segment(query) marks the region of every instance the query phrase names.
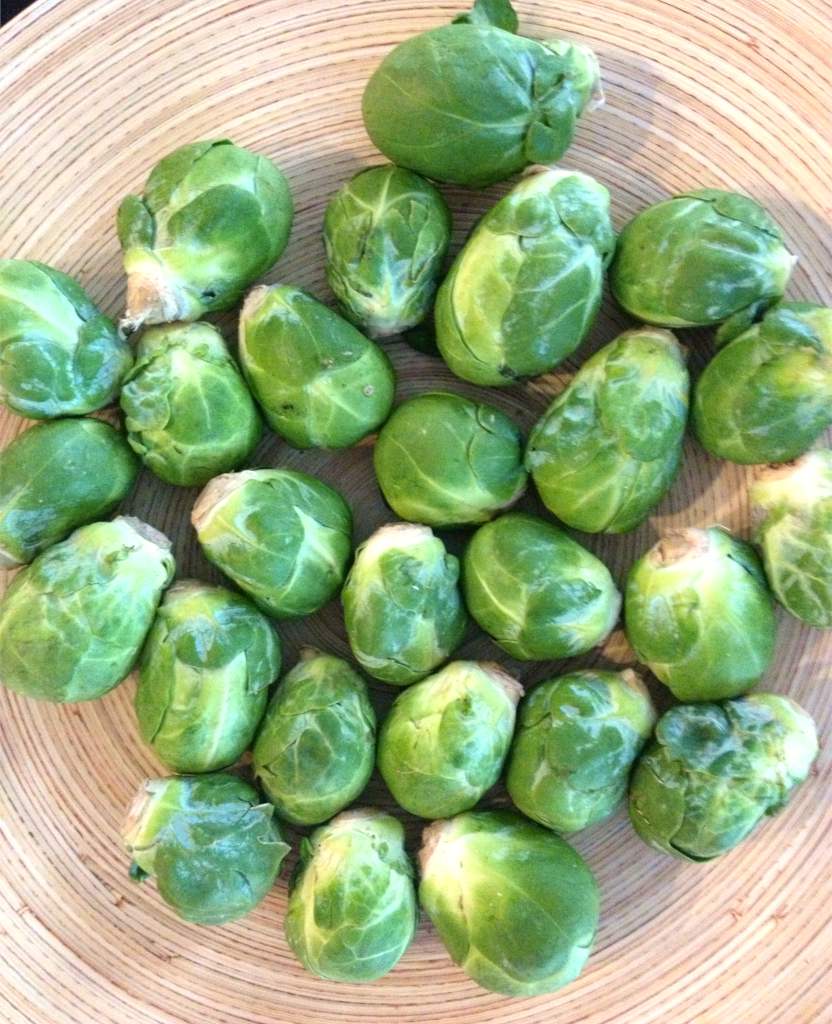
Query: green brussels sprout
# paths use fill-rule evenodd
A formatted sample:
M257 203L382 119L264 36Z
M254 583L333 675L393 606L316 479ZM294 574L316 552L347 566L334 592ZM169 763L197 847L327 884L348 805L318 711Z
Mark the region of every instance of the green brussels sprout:
M180 773L210 772L234 763L249 746L266 707L268 688L280 672L281 644L270 623L247 599L226 589L191 580L177 582L165 595L140 657L135 706L140 733L166 767Z
M413 939L419 919L411 865L404 848L404 834L401 824L389 814L366 808L343 812L301 842L299 863L292 884L284 928L289 945L303 966L315 975L329 980L356 983L373 981L388 973L398 962Z
M207 775L148 779L141 785L127 818L122 835L126 851L132 858L130 873L138 882L154 876L160 896L180 917L190 922L208 925L223 924L245 915L264 899L272 887L290 847L283 838L270 804L261 802L255 788L232 774L217 773Z
M362 170L343 186L330 201L326 209L323 234L325 246L327 280L348 318L374 337L384 337L400 333L422 322L430 311L450 241L451 217L442 193L416 173L390 164Z
M299 662L282 680L269 705L253 749L254 775L282 818L295 824L312 825L325 821L352 802L365 789L374 765L376 719L364 681L345 660L305 648Z
M136 362L123 387L120 400L130 445L155 474L168 483L186 486L201 485L220 472L235 468L250 455L261 435L261 422L253 401L219 331L207 323L184 323L152 328L144 332L138 345Z
M689 528L669 531L630 569L625 592L625 621L628 638L639 659L682 701L718 700L742 694L757 683L769 666L774 653L776 626L772 600L761 565L752 548L717 526L706 529Z
M546 507L565 524L586 532L621 533L637 527L668 490L679 469L688 407L689 380L683 351L671 333L657 328L641 328L625 332L586 361L565 390L555 399L533 429L526 452L526 466Z
M596 881L582 857L562 838L510 811L466 811L451 820L436 822L424 830L420 862L419 900L455 963L481 987L507 995L531 996L555 991L579 976L588 957L598 927L599 899Z
M475 621L512 657L522 660L551 660L584 653L604 642L616 624L622 600L606 565L553 524L526 513L509 513L479 528L470 541L463 556L463 586L466 604Z
M615 247L615 236L610 219L608 190L585 174L563 170L547 169L523 179L482 218L455 260L438 293L435 311L437 345L448 367L459 377L479 385L502 386L549 371L578 348L594 321L601 302L604 272Z
M132 488L138 469L138 462L123 437L107 423L93 419L67 419L36 425L23 432L0 453L0 568L8 568L31 561L36 554L67 536L73 529L109 514Z
M372 75L365 89L362 105L364 125L372 141L390 161L438 180L479 188L509 177L529 164L557 162L571 144L577 120L584 110L598 105L602 99L597 58L586 46L556 38L541 42L515 35L518 20L508 0L478 1L471 12L456 19L454 23L409 38L392 50Z
M145 324L196 320L209 312L229 309L236 304L247 287L275 263L287 244L293 217L291 192L283 174L271 160L222 139L185 144L158 162L149 175L142 196L128 195L119 206L117 224L127 279L127 306L122 327L129 332Z
M630 818L641 839L658 850L692 861L707 861L731 849L749 835L766 815L773 815L787 803L796 787L805 780L818 751L817 736L812 718L788 697L770 693L756 693L733 701L675 706L663 715L656 728L655 738L637 763L630 789Z
M379 733L378 768L395 800L407 811L424 818L444 818L472 808L497 781L509 749L515 722L515 709L523 690L519 683L494 664L458 660L405 690L397 697Z
M525 490L527 479L522 460L522 437L519 429L511 419L492 406L450 392L428 392L409 399L398 407L380 432L374 451L374 464L377 481L386 501L400 518L436 527L462 526L486 521L518 500Z
M698 439L707 450L718 457L745 464L788 461L804 453L832 422L832 309L804 303L782 303L765 313L761 321L752 325L731 340L730 322L719 340L728 342L705 367L694 392L693 425Z
M361 666L374 678L398 685L407 685L425 676L444 662L462 641L468 623L458 585L459 561L447 552L443 543L428 527L407 523L397 523L381 527L359 547L341 595L347 635L353 654Z
M97 522L79 528L64 541L45 550L15 577L0 601L0 659L3 685L28 697L56 702L78 702L102 697L126 677L138 657L162 594L174 574L174 563L168 539L146 524L131 518L119 517L110 522Z
M112 321L102 314L84 290L70 277L42 263L15 259L0 259L0 401L18 415L36 419L49 419L61 416L83 415L111 403L117 395L121 381L133 363L130 348L119 336Z
M347 321L300 289L288 286L261 286L249 293L240 316L239 352L244 374L272 429L297 448L347 448L376 430L389 414L395 394L395 376L388 356Z
M343 581L352 548L352 516L348 505L337 491L308 474L284 469L261 469L221 475L208 483L192 510L192 522L204 555L249 596L265 612L279 619L309 615L327 603L337 592Z
M809 625L820 628L832 628L832 450L810 451L794 463L762 469L749 490L755 541L761 547L767 579L776 597L788 612Z
M665 327L704 326L716 324L758 303L769 304L783 295L797 259L786 248L780 228L757 202L745 196L716 189L705 189L684 193L650 206L635 216L622 231L610 273L611 288L619 304L635 318Z
M626 794L629 775L635 759L650 736L657 718L648 692L640 677L630 669L622 672L587 670L573 672L540 683L520 706L517 728L508 763L506 783L511 800L526 816L558 832L574 832L602 821L613 813Z

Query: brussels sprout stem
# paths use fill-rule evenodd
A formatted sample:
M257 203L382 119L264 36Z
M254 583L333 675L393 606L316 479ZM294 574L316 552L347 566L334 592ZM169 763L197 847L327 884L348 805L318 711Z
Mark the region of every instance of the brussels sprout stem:
M0 569L10 569L20 564L19 560L13 553L3 546L0 546Z
M673 565L686 558L694 558L702 556L708 552L710 545L707 531L690 528L669 530L647 555L654 566L668 566Z
M504 691L509 700L516 706L524 694L524 689L521 683L516 679L503 670L503 669L497 662L481 662L480 667L490 675L493 679Z
M649 698L649 691L642 677L632 669L628 668L623 670L619 673L622 681L633 690Z
M161 274L157 275L144 270L129 272L127 280L127 296L125 313L119 322L119 331L123 337L133 334L146 323L168 323L187 319L190 311L187 303L182 295L173 289Z
M167 536L147 523L135 517L129 516L124 516L119 518L143 539L166 551L171 550L171 541Z
M756 533L775 509L779 508L802 515L807 515L814 506L832 497L832 486L824 469L828 455L827 451L815 449L789 462L766 465L757 468L750 494L751 500L751 529Z
M269 286L263 285L259 285L250 290L247 295L241 308L239 320L242 330L244 330L245 326L257 313L270 292Z
M393 523L381 527L367 540L365 550L365 557L372 559L379 559L388 549L415 546L431 539L433 535L429 527L411 523Z
M433 822L422 831L422 844L418 856L420 872L423 877L427 873L429 864L443 838L446 831L452 824L452 819L441 819Z
M334 826L347 826L352 822L357 822L374 819L382 812L377 808L363 806L358 808L353 808L343 811L332 818L327 827L331 829Z
M761 467L756 471L755 481L782 489L782 495L794 497L799 494L801 501L807 504L827 496L828 491L824 481L814 470L814 453L811 451L796 459L785 463L773 464Z
M175 582L166 592L166 597L169 599L174 596L186 594L193 592L202 592L205 588L205 584L200 581L193 579L182 579Z
M195 530L199 531L207 522L215 508L231 494L235 491L251 476L253 471L242 471L235 473L222 474L210 480L198 497L192 510L191 520Z
M152 794L150 784L146 783L137 793L129 809L123 828L122 836L125 844L132 852L141 845L141 836L145 824L144 820Z
M306 646L299 651L298 658L300 662L313 660L321 656L323 652L318 648Z

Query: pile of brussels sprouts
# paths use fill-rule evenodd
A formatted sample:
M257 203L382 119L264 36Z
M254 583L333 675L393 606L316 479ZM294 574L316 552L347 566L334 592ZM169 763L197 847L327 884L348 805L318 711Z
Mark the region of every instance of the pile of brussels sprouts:
M749 691L765 676L776 646L775 600L810 627L832 628L832 452L810 448L832 420L832 309L782 300L794 262L777 225L753 199L714 189L690 190L641 211L615 238L607 189L586 174L543 166L525 175L483 216L445 274L452 220L436 181L480 187L563 155L581 112L600 97L597 60L580 44L523 38L508 0L478 0L468 14L396 46L371 77L362 100L366 130L391 163L361 171L330 200L324 223L326 272L339 312L290 284L250 286L276 263L290 236L293 201L284 175L270 160L224 140L185 145L156 164L141 195L127 196L117 214L127 280L126 316L117 328L70 277L39 262L0 260L0 398L12 412L38 420L0 454L0 561L19 570L0 603L2 683L24 696L63 703L101 698L137 667L137 730L170 774L142 784L123 831L135 878L153 877L163 900L185 920L216 925L245 915L268 894L288 852L287 823L302 834L285 920L286 938L304 967L326 979L364 983L391 971L414 937L421 905L455 962L483 987L511 995L551 992L580 974L596 936L600 897L591 869L563 837L607 819L626 798L636 832L656 850L697 862L728 852L785 803L809 772L818 747L813 720L785 695ZM710 453L760 467L750 491L754 546L711 524L668 532L634 564L621 591L606 566L566 530L617 534L637 527L669 490L679 470L691 388L684 353L671 328L716 326L716 353L693 388L692 430ZM394 407L395 370L379 340L433 323L437 351L459 379L492 388L549 372L578 349L596 319L606 274L616 300L638 323L589 357L524 439L516 423L484 400L446 390L420 394ZM265 424L294 448L347 448L375 434L374 473L393 518L354 549L351 507L331 485L289 468L245 468ZM229 580L229 588L179 579L166 536L129 516L108 517L130 492L141 463L167 484L202 487L191 518L201 551ZM643 680L632 668L571 670L529 691L499 663L453 660L472 620L515 660L546 662L595 650L616 626L621 609L635 656L679 701L659 718ZM282 677L278 620L310 615L339 594L353 663L310 649ZM427 821L416 876L399 819L357 802L375 766L400 808ZM234 307L242 298L236 359L205 315ZM364 676L403 688L379 724ZM552 519L513 509L530 478ZM433 530L473 528L459 561ZM480 805L502 776L514 810ZM118 400L124 431L87 415Z

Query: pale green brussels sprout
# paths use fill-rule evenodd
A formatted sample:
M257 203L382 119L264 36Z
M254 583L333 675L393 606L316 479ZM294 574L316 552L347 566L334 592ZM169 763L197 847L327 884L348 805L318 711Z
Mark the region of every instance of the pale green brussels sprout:
M437 295L435 318L438 349L448 366L458 377L480 385L501 386L548 372L577 349L594 321L601 301L605 268L612 257L616 241L609 210L610 198L607 189L583 173L548 168L525 178L485 214L456 258Z
M555 991L575 979L585 965L597 931L599 912L598 887L591 871L576 850L552 832L509 811L469 811L449 820L436 822L425 829L420 857L421 879L418 898L454 962L481 987L506 995L531 996Z
M733 701L675 706L663 715L656 728L655 738L637 763L630 788L630 818L642 840L660 851L692 861L707 861L733 848L750 834L765 816L773 815L787 803L796 787L805 780L819 749L813 719L789 697L770 693L755 693Z
M557 396L531 432L524 460L543 502L554 515L568 525L586 532L621 533L637 527L666 493L679 469L688 407L689 380L683 351L671 333L657 328L640 328L625 332L586 361L566 389Z
M358 548L341 595L347 635L354 656L369 675L389 683L407 685L425 676L444 662L463 640L467 619L458 585L459 561L447 552L443 543L428 527L407 523L396 523L380 528Z
M174 574L174 563L168 539L146 524L132 518L119 517L110 522L97 522L79 528L64 541L45 550L14 578L0 601L0 661L3 685L28 697L58 702L73 702L96 699L107 693L126 677L138 657L162 594Z
M832 309L804 303L784 302L767 311L759 322L747 326L747 318L740 319L736 328L729 322L718 338L726 343L705 368L694 389L693 426L700 443L715 456L745 464L788 461L804 453L832 422Z
M326 277L346 316L373 337L384 337L400 333L422 322L430 311L450 241L451 217L443 195L431 184L412 171L390 164L362 170L343 186L330 201L326 209L323 233L326 252Z
M609 272L613 294L622 307L637 319L665 327L704 326L716 324L759 303L768 304L783 296L796 260L786 247L780 228L757 202L745 196L717 189L703 189L674 196L640 211L620 233L615 259Z
M364 680L342 659L309 648L301 652L300 661L281 681L268 707L253 749L254 774L281 818L294 824L311 825L325 821L352 802L366 786L374 765L376 720Z
M211 140L184 145L160 160L150 173L142 196L128 195L119 206L117 224L127 279L127 306L122 327L130 332L143 324L198 320L207 312L229 309L236 304L247 287L275 263L287 244L293 217L292 197L285 176L271 160L225 140Z
M749 490L755 542L761 547L767 579L777 599L791 614L811 626L832 629L832 452L828 450L810 451L794 463L762 469Z
M312 614L335 596L344 579L352 547L352 516L348 505L337 491L308 474L284 469L248 470L216 477L203 489L192 511L192 523L205 556L249 596L265 612L280 619Z
M343 318L298 288L277 285L257 287L249 293L240 315L239 352L244 374L272 429L297 448L347 448L376 430L390 413L395 391L395 375L387 355Z
M522 437L519 429L510 418L492 406L450 392L427 392L407 400L396 409L381 431L374 449L374 464L377 481L386 501L400 518L437 527L460 526L484 522L516 502L525 491L527 478L522 459Z
M224 588L188 579L177 583L166 593L147 638L140 659L135 704L140 734L166 766L179 773L211 772L234 763L249 746L266 707L268 688L280 672L281 644L270 623L247 599Z
M776 624L772 600L759 559L751 547L717 526L706 529L689 528L669 531L630 569L625 592L625 619L628 638L637 655L680 701L718 700L743 694L758 682L771 663L775 646Z
M632 765L651 733L657 718L644 682L632 671L585 670L572 672L540 683L521 704L505 784L513 802L526 816L558 832L571 833L608 819L624 798Z
M509 513L478 529L467 546L463 560L463 586L467 608L480 627L514 658L525 660L550 660L581 654L603 643L616 625L622 598L606 565L552 523L526 513Z
M517 35L518 19L508 0L478 0L471 11L448 24L405 40L388 54L367 83L362 102L364 125L371 139L389 160L435 179L479 188L510 176L529 164L557 162L571 144L577 120L585 109L597 106L602 99L597 58L582 44L556 39L540 42Z
M119 336L112 321L101 313L84 290L70 277L42 263L15 259L0 259L0 402L19 415L36 419L81 415L101 408L114 400L122 380L132 364L130 348Z
M329 980L356 983L373 981L388 973L398 962L414 938L418 917L412 867L404 848L404 834L401 824L389 814L367 808L345 811L301 842L299 863L292 885L285 921L286 940L304 967L315 975Z
M379 737L378 764L380 772L397 803L406 810L423 818L448 817L473 807L498 780L512 738L517 703L523 691L520 684L495 664L466 661L456 661L405 690L398 696L382 726Z
M181 918L197 924L218 925L240 918L262 901L272 887L290 847L283 837L270 804L261 802L255 788L232 774L217 773L205 775L148 779L141 785L127 818L122 834L125 849L132 859L130 875L139 882L150 876L155 879L160 896Z
M35 425L22 433L0 452L0 568L7 568L31 561L34 556L52 544L63 539L75 528L108 515L132 488L138 469L138 462L121 434L104 421L86 418L61 420Z
M253 401L218 329L206 323L184 323L151 328L143 333L138 346L136 362L121 391L120 402L130 445L155 474L168 483L185 486L202 485L219 473L236 468L250 455L261 435L261 422Z

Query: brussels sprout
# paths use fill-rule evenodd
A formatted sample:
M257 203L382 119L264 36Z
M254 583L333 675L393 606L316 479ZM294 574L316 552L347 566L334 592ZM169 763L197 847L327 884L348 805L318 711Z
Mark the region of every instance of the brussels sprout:
M351 446L377 429L390 413L395 391L395 378L388 356L347 321L304 292L291 286L261 286L249 293L240 316L240 357L243 370L270 426L296 448L342 448Z
M75 702L100 698L124 679L137 659L163 591L173 577L174 563L168 539L137 519L119 517L111 522L97 522L77 529L68 539L47 549L17 575L0 600L0 660L3 682L8 688L29 697L57 702Z
M594 876L579 854L562 838L510 811L472 811L446 821L437 821L425 830L420 855L421 879L418 897L454 962L482 987L502 994L531 996L557 990L580 975L596 935L600 900Z
M463 586L467 607L479 626L513 657L522 660L549 660L580 654L603 643L616 624L622 599L605 564L554 525L526 513L510 513L478 529L466 548L463 560Z
M522 436L514 422L494 407L449 392L428 392L407 400L398 407L380 432L374 451L374 463L377 480L386 501L399 517L437 527L465 525L484 522L519 499L525 490L527 477L522 463Z
M744 693L760 679L769 666L774 652L776 627L773 604L759 560L751 547L717 526L706 529L691 528L668 531L660 541L636 562L629 573L625 594L625 617L627 636L638 657L682 701L716 700Z
M108 424L95 419L67 419L37 425L25 431L0 452L0 569L28 562L42 550L67 536L73 529L109 514L131 489L138 470L138 462L122 436Z
M832 421L832 309L801 303L782 303L765 313L761 321L749 327L731 341L730 322L719 339L728 342L707 365L695 388L692 423L700 443L716 456L743 464L789 461L806 451Z
M213 479L201 493L192 511L192 521L205 556L252 598L263 611L278 618L300 617L318 610L336 594L343 581L352 546L351 539L352 522L349 506L337 491L310 475L283 469L262 469L222 475Z
M447 817L472 808L498 779L509 748L514 727L516 705L523 691L519 683L494 664L465 661L456 661L404 691L398 696L382 726L379 738L378 769L396 801L407 811L425 818Z
M767 468L760 471L750 490L754 539L761 546L767 579L778 600L791 614L809 625L820 628L832 628L832 453L828 449L809 452L792 464Z
M295 824L312 825L327 820L354 800L366 786L374 765L376 719L363 679L342 659L313 650L301 651L301 660L283 679L270 703L253 749L255 776L281 817Z
M154 876L161 898L184 920L205 925L223 924L245 915L264 899L271 888L289 849L273 816L272 806L261 802L254 787L226 772L199 776L146 779L138 791L123 830L123 841L127 852L133 859L129 873L138 881Z
M327 206L324 223L327 281L349 318L373 337L385 337L403 332L424 320L430 310L450 241L451 217L442 193L416 173L390 164L360 171L336 193Z
M464 638L467 621L458 585L459 561L447 552L443 543L427 527L406 523L396 523L379 529L359 547L342 592L346 631L353 654L364 669L374 678L398 685L406 685L422 678L445 661Z
M283 173L268 159L222 139L184 145L162 159L152 170L142 196L128 195L119 206L117 224L127 279L127 307L122 327L129 332L144 324L197 320L208 312L228 309L235 305L247 287L276 262L288 242L293 213L291 193Z
M267 689L279 674L281 655L280 642L269 621L248 600L223 588L189 580L177 583L166 593L141 654L135 704L140 733L162 762L174 771L182 773L210 772L234 763L250 744L267 704Z
M182 324L151 328L143 333L137 351L137 360L121 392L120 402L130 445L154 473L168 483L186 486L203 485L215 474L238 467L250 454L261 435L261 424L255 405L218 329L206 323Z
M285 921L285 933L290 946L304 967L324 979L356 983L373 981L391 971L413 940L418 919L412 868L404 848L404 834L401 824L389 814L367 808L345 811L301 842L299 863L292 885Z
M469 14L456 18L455 22L407 39L388 54L366 85L362 105L364 125L372 141L390 161L439 180L478 188L506 178L532 163L555 163L570 146L579 115L602 101L598 62L592 51L580 44L557 39L540 42L516 35L517 18L509 2L479 0Z
M637 319L667 327L714 325L758 303L769 304L784 294L796 260L786 247L779 227L758 203L745 196L716 189L705 189L684 193L649 207L634 217L622 231L609 276L613 294L622 307Z
M639 525L670 487L679 467L688 406L689 380L681 347L671 333L657 328L642 328L625 332L586 361L568 386L554 401L532 431L526 453L526 465L547 508L567 525L588 532L623 533Z
M597 315L601 300L604 272L614 250L615 236L610 219L608 190L586 175L577 172L547 169L523 179L484 216L456 258L437 295L435 314L438 347L449 368L459 377L480 385L500 386L549 371L578 348Z
M117 395L120 383L132 364L130 348L118 335L115 326L94 304L88 295L72 278L42 263L13 259L0 259L0 400L18 415L38 419L85 414L109 404Z
M622 672L588 670L572 672L539 684L520 706L517 729L509 758L506 785L514 804L528 817L559 832L574 832L609 818L626 794L629 775L634 761L652 732L656 717L648 692L641 679L629 669Z
M658 722L655 739L637 763L630 790L630 817L639 836L655 849L692 861L707 861L733 848L754 830L764 816L774 814L787 803L796 787L806 778L818 751L816 729L810 716L785 695L756 692L739 700L672 707Z

